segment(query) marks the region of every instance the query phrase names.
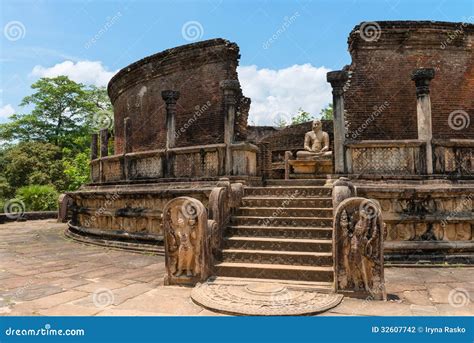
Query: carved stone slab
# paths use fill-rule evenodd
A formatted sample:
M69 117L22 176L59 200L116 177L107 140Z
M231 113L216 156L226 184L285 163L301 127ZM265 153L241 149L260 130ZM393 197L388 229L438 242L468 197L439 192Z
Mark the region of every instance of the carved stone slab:
M352 197L342 201L336 208L334 222L334 232L335 236L334 247L336 282L336 289L340 292L351 292L379 299L386 299L383 264L383 238L384 224L382 218L382 213L379 205L376 201L360 197Z
M163 212L163 223L165 247L165 259L166 267L165 284L169 285L173 284L192 285L207 279L209 275L211 263L210 244L209 240L211 236L208 227L207 213L203 204L196 199L188 197L178 197L168 202L165 206Z
M194 288L191 294L193 301L202 306L215 311L236 315L277 316L304 315L313 314L325 311L338 305L341 301L343 296L339 294L332 294L320 293L306 289L294 288L286 285L271 283L253 283L243 284L221 283L214 283L210 282L199 285Z

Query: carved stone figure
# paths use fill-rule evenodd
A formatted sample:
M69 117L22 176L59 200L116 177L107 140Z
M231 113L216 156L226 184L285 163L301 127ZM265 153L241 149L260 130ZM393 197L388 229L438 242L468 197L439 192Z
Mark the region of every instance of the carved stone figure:
M304 145L304 151L297 152L297 159L311 159L323 157L328 157L332 156L332 152L329 149L329 136L327 132L322 131L322 122L319 120L314 120L312 126L312 131L310 131L305 134Z
M193 245L196 238L195 227L194 228L195 221L192 219L185 220L187 219L180 213L178 213L178 218L177 225L175 229L179 244L178 249L176 272L175 276L179 277L184 273L189 277L194 276L194 260L195 250Z
M207 230L208 223L206 210L201 202L195 199L188 197L179 197L170 201L165 205L163 213L163 222L165 245L165 259L167 271L165 278L165 284L181 284L194 285L196 282L203 281L208 277L211 263L210 254L209 230Z
M383 271L383 236L384 224L382 220L380 206L376 201L358 197L351 197L342 201L337 207L335 213L335 250L337 285L338 291L368 294L375 298L386 299Z

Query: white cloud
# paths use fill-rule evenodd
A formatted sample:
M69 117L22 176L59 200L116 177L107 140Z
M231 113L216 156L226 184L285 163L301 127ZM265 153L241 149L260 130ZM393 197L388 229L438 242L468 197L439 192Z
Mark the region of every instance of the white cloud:
M258 69L256 65L238 67L239 79L245 96L250 97L252 101L251 104L249 118L249 125L274 125L276 121L281 118L287 121L296 113L300 107L313 115L318 116L320 111L328 105L332 100L331 86L326 80L326 73L331 70L324 67L315 67L310 64L294 65L290 67L276 70L270 69Z
M8 117L15 113L15 111L13 107L9 104L6 105L0 108L0 121L5 121L9 118Z
M106 86L108 82L117 71L109 71L104 67L100 61L83 61L73 62L68 60L61 63L59 63L51 67L45 67L38 65L34 67L31 73L32 76L41 77L55 77L61 75L66 75L73 81L91 85L102 86Z

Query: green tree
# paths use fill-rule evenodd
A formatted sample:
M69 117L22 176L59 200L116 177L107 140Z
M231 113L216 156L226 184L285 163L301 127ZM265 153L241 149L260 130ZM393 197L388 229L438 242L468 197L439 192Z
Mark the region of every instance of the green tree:
M111 107L105 88L101 87L89 87L71 80L65 76L59 76L54 78L41 78L30 87L36 92L22 99L20 106L33 106L31 113L23 114L15 114L10 117L10 122L0 125L0 138L9 141L38 141L51 143L61 148L68 147L82 152L87 146L88 137L93 128L93 114L102 111L110 111ZM82 137L82 145L77 145L81 137Z
M14 189L33 184L42 185L54 185L59 192L66 188L67 180L64 169L61 150L56 146L50 143L34 142L21 142L6 151L4 155L4 176L10 186Z
M291 120L291 124L294 125L304 123L313 120L314 118L310 113L305 111L301 108L300 109L299 107L298 112L295 116L293 116Z
M320 113L322 121L323 120L333 120L333 103L329 104L323 109L322 109Z
M86 183L90 180L90 172L89 165L90 153L90 149L87 150L74 155L65 149L63 151L64 155L63 162L64 172L67 177L67 190L72 191L76 190L82 185Z
M24 202L26 211L49 211L57 209L58 198L58 194L54 187L49 185L30 185L19 188L16 193L15 198L20 200Z

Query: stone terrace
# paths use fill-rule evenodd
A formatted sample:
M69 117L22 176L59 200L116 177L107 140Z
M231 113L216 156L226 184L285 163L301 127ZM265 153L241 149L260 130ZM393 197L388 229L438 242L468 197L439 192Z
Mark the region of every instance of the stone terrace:
M217 315L194 304L190 298L191 288L162 286L165 271L164 257L112 250L97 246L84 245L65 238L63 232L66 226L51 220L39 221L17 222L0 225L0 315L138 315L186 315L190 316ZM386 282L390 300L387 302L345 298L341 304L322 315L474 315L474 304L470 301L462 306L449 305L449 295L455 289L465 290L473 300L474 293L473 268L439 268L386 268Z

